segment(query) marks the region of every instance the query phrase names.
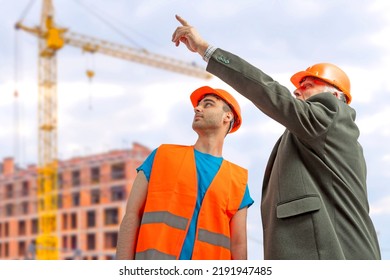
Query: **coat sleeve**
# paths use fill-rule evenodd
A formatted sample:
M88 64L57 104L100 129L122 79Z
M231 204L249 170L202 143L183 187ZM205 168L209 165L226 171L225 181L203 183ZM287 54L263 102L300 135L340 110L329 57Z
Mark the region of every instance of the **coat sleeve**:
M249 100L264 113L284 126L290 131L299 137L305 139L312 139L326 132L326 131L332 123L338 109L337 103L337 99L328 93L319 94L305 101L296 99L286 87L281 85L276 81L262 71L241 58L235 55L218 48L211 57L207 66L207 71L213 74L228 84Z

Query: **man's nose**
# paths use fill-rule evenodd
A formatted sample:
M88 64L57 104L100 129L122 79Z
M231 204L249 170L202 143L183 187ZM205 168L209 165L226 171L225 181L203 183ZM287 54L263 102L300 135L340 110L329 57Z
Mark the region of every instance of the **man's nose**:
M298 87L294 92L293 92L296 97L298 97L302 96L302 93Z

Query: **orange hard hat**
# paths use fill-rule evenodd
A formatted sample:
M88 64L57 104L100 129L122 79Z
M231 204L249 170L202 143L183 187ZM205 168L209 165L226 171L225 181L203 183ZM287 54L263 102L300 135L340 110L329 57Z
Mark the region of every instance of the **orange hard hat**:
M232 128L229 133L231 133L237 131L241 125L242 122L241 111L240 107L237 101L231 94L226 91L222 89L215 89L208 86L204 86L195 90L190 96L191 101L194 108L197 106L199 102L205 95L210 94L216 95L227 103L233 112L234 114L234 123Z
M302 79L309 76L318 78L334 86L340 90L345 94L347 101L348 105L351 101L352 97L350 93L350 81L348 77L345 72L335 65L328 63L320 63L312 66L306 69L306 71L301 71L293 75L290 80L296 88L299 88Z

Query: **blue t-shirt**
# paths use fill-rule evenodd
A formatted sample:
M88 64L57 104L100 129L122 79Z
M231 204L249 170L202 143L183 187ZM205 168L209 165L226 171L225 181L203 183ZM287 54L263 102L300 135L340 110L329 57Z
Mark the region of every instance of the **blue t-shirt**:
M194 150L195 152L195 159L197 172L198 188L198 193L196 205L187 235L185 239L179 259L186 260L190 260L192 256L192 253L195 240L197 219L204 196L209 186L213 180L221 165L223 160L223 157L217 157ZM157 149L155 149L148 157L141 166L137 168L137 171L143 171L148 181L149 181L155 155ZM251 206L254 202L250 195L248 186L246 186L245 193L239 209Z

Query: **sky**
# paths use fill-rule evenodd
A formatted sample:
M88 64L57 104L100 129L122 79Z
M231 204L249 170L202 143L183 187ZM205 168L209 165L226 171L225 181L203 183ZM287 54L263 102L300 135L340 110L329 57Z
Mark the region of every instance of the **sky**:
M178 25L174 14L179 14L198 30L205 40L211 44L239 55L290 89L295 90L289 79L293 74L319 62L331 62L341 67L350 76L352 100L351 106L358 112L356 122L360 129L360 142L364 149L368 170L367 182L371 216L377 231L383 259L390 259L390 172L390 122L390 81L388 77L390 62L390 0L280 0L268 1L262 0L166 1L144 0L54 0L56 23L71 31L140 49L206 67L199 55L190 52L183 46L175 47L171 40L172 33ZM206 80L98 54L91 55L71 46L66 46L57 52L58 98L58 156L62 160L117 149L130 148L134 141L153 149L164 143L191 145L195 143L197 136L191 127L193 112L189 97L192 91L201 86L207 85L230 90L241 104L243 123L240 129L226 138L223 157L248 169L250 194L256 202L248 209L248 259L263 259L262 232L260 213L261 188L264 170L271 150L284 130L282 126L265 116L252 104L216 77ZM42 1L20 0L0 0L0 141L0 160L6 157L14 157L20 166L37 163L37 38L22 31L15 31L14 24L19 20L31 27L39 24ZM95 76L89 81L85 70L95 70ZM16 89L18 97L13 97Z

